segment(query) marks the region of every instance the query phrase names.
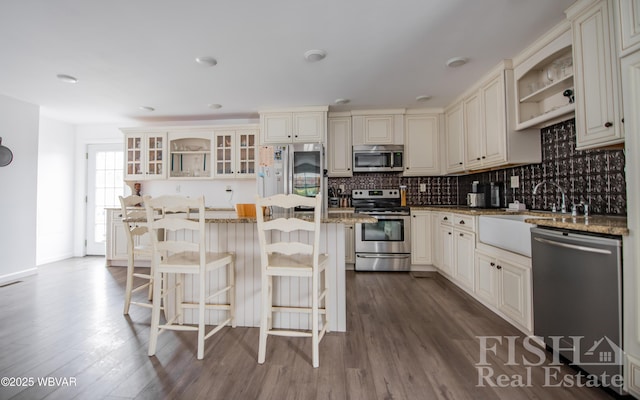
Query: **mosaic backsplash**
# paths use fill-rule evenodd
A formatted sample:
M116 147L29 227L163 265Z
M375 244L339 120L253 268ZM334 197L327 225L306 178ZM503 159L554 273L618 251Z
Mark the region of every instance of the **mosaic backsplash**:
M355 173L352 178L329 178L329 187L338 188L341 184L345 186L345 193L349 195L354 188L396 188L403 184L408 187L407 201L409 205L466 205L466 195L471 189L472 182L477 180L482 183L495 182L502 182L504 186L502 201L505 205L516 200L526 203L528 209L551 210L554 202L560 206L560 194L554 186L546 184L540 187L536 195L532 194L534 185L544 180L549 180L560 185L566 192L568 210L571 204L582 201L589 204L591 213L600 214L626 215L626 187L624 167L625 163L624 150L591 150L579 151L575 150L575 120L571 119L549 127L543 128L541 132L542 148L542 163L504 169L457 177L453 176L421 177L403 177L401 173ZM519 175L519 188L514 190L509 188L510 176ZM419 192L421 183L426 184L426 192Z
M558 184L565 190L567 197L566 201L568 211L571 204L576 204L582 201L589 205L591 213L598 214L626 215L626 203L625 158L623 150L604 150L600 149L579 151L575 150L576 137L575 132L575 119L571 119L541 130L542 150L542 163L523 166L459 177L458 191L459 195L458 204L466 203L466 193L470 191L472 182L477 180L482 183L491 182L504 182L503 201L505 205L514 201L514 191L509 188L510 176L519 175L520 187L515 192L515 199L526 204L529 209L551 210L554 203L560 208L561 196L556 187L546 184L540 187L536 195L532 194L534 186L545 179Z

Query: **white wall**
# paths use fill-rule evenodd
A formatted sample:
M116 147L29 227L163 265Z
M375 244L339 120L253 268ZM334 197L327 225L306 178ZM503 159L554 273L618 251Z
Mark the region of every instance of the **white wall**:
M38 156L37 238L36 266L68 258L73 256L74 221L74 195L75 129L73 125L40 116Z
M13 162L5 167L0 167L0 283L6 283L36 273L36 232L38 152L39 107L0 94L0 137L2 137L2 145L9 147L14 155Z

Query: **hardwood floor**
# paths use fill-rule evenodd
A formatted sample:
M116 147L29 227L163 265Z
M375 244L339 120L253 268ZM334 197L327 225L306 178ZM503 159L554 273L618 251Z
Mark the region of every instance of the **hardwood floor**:
M416 278L406 273L347 273L347 333L329 333L320 344L320 368L311 368L311 339L269 337L265 365L257 364L258 328L226 328L207 341L204 360L196 360L196 336L191 332L167 332L160 335L156 357L146 356L150 310L132 306L129 318L122 315L125 268L115 267L105 268L103 258L86 257L67 260L40 267L38 275L0 288L1 325L0 330L0 377L28 378L18 386L0 386L0 399L160 399L481 399L603 399L611 397L601 389L581 387L544 387L544 369L539 366L530 368L530 387L478 387L479 335L523 337L520 332L442 278ZM522 365L509 365L506 340L486 359L496 374L527 377L527 369ZM68 385L41 385L37 379L48 377L67 378ZM516 347L516 358L529 357L519 340ZM559 375L575 375L575 371L563 365Z

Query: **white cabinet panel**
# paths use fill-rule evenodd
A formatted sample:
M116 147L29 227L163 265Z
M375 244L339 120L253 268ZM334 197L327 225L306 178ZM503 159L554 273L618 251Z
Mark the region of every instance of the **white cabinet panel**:
M353 175L352 166L352 145L351 122L351 117L337 117L328 119L328 144L327 148L328 164L328 173L329 177L350 177Z
M440 173L439 124L439 116L435 114L423 115L406 115L404 123L405 129L405 149L404 153L405 157L405 168L403 174L405 176L414 176L437 175Z
M432 213L428 211L412 211L411 230L411 256L412 264L419 265L429 265L433 263L432 241Z
M446 173L456 173L464 171L465 167L463 161L465 156L464 153L465 149L464 142L464 119L462 102L460 102L448 109L445 113L445 134L446 162L445 167Z
M640 0L618 0L614 2L617 7L618 25L618 37L619 55L622 56L630 54L634 51L640 49Z
M475 256L474 252L475 248L475 234L457 229L454 229L454 264L455 268L454 275L454 279L471 291L474 291L475 266Z

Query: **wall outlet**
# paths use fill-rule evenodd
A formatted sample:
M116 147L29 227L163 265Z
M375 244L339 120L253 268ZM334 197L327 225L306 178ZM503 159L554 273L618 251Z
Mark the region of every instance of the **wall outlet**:
M510 188L515 189L519 188L519 176L511 176L510 181Z
M420 192L426 192L426 183L421 183L420 186Z
M228 192L232 192L232 189L230 185L227 185L225 191Z
M343 194L345 191L345 186L344 184L340 184L339 187L339 188Z

